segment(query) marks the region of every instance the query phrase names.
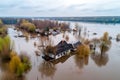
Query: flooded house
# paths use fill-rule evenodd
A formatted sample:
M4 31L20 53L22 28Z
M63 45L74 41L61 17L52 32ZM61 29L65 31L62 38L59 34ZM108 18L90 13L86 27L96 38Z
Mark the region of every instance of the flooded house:
M49 34L52 34L54 36L58 34L60 34L60 30L49 29Z
M68 55L71 53L69 52L76 50L77 46L79 46L81 44L80 41L77 42L73 44L67 43L67 42L63 40L61 41L55 46L56 48L56 49L55 53L47 53L49 54L43 56L42 55L43 59L48 60L52 60L60 58L63 56Z
M65 55L57 59L52 60L51 62L54 64L63 63L69 59L70 57L74 55L75 54L70 53L70 55Z

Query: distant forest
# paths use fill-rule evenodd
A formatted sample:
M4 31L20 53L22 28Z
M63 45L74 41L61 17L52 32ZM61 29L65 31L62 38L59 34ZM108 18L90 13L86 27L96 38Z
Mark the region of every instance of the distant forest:
M89 22L100 23L113 24L120 23L120 16L103 16L99 17L13 17L15 18L11 17L2 17L0 18L3 22L5 24L16 24L22 19L26 19L30 21L34 19L35 20L42 20L40 19L45 20L52 20L65 21L71 21L84 22Z

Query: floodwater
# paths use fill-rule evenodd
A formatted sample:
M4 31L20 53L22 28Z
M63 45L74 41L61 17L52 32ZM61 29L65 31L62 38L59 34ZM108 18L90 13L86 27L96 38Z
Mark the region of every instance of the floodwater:
M119 80L120 78L119 73L120 75L119 67L120 69L120 42L118 42L113 38L116 38L116 35L120 33L120 25L118 24L115 25L111 24L102 24L90 23L86 23L78 22L78 24L82 27L82 31L83 30L81 34L86 38L90 39L100 37L102 36L104 32L108 32L109 34L113 39L111 40L112 42L110 49L102 56L98 53L94 54L91 54L90 56L83 58L82 59L75 55L67 56L65 56L58 60L52 63L44 61L42 58L42 48L39 48L38 50L38 46L40 46L42 41L47 41L47 38L35 37L36 38L25 39L27 38L13 37L18 34L18 32L12 28L9 28L9 35L14 42L14 50L19 54L22 52L26 53L30 56L32 67L30 71L25 74L25 80ZM51 36L48 38L50 38L52 42L50 42L54 45L58 44L60 41L64 39L63 36L69 36L68 44L69 43L73 43L79 40L79 38L71 32L72 33L66 32L65 34L63 33L59 34L55 36ZM4 71L3 69L0 65L0 74L1 76ZM74 28L75 22L70 22L71 26L71 28ZM36 50L39 51L40 55L41 56L36 56L35 52ZM87 33L84 35L84 30L86 30ZM38 43L37 44L35 47L34 42ZM97 35L93 35L93 33L97 33Z

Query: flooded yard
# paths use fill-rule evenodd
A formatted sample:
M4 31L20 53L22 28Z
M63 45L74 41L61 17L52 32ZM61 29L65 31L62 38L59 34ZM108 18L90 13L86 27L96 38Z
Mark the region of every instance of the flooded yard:
M30 58L32 66L30 70L25 75L23 80L119 80L120 78L119 73L120 75L119 67L120 69L120 42L117 42L115 38L116 38L116 35L120 33L120 25L118 24L104 24L90 23L86 23L78 22L78 23L83 30L82 31L81 36L83 36L88 39L96 38L100 38L103 34L104 32L108 32L109 34L112 38L111 42L111 46L109 50L103 55L101 57L100 53L92 54L91 53L88 57L82 58L82 59L75 55L68 56L64 56L64 57L52 63L44 60L42 57L42 53L41 49L38 49L38 47L41 43L42 39L44 41L47 39L45 38L38 37L26 39L25 37L15 37L19 32L15 30L12 28L8 28L8 33L11 39L14 43L14 49L19 55L22 51L23 52L30 56ZM52 40L52 44L55 45L57 45L61 40L66 39L62 36L69 36L69 40L66 42L71 43L73 43L80 40L78 36L74 35L74 33L72 32L64 32L66 33L61 33L55 36L50 36L48 37ZM0 78L4 72L2 63L0 63ZM69 22L72 29L75 28L75 23L77 22ZM39 56L36 55L35 51L39 51ZM35 42L37 46L34 45ZM85 35L84 32L84 31L86 31ZM93 34L96 33L96 35Z

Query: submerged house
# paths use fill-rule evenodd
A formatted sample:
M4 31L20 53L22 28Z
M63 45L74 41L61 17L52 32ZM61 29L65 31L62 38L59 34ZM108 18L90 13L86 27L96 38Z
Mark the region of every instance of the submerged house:
M68 57L69 58L75 54L70 53L70 55L65 55L57 59L55 59L51 61L54 65L60 63L64 63L67 59L68 61Z
M46 60L50 60L57 59L63 56L68 55L69 55L70 52L76 50L77 46L79 46L81 44L80 41L77 42L73 44L69 44L65 41L64 40L60 42L55 46L56 48L56 49L55 53L48 53L48 55L41 56Z
M75 48L73 46L72 44L69 44L65 41L61 41L56 47L56 57L58 57L64 55L68 53Z

